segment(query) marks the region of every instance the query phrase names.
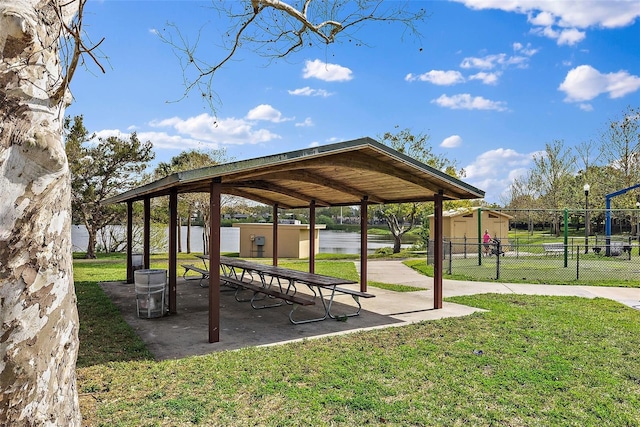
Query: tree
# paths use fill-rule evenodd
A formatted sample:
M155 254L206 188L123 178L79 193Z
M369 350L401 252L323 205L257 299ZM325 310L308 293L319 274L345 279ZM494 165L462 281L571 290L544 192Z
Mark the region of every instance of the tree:
M630 187L640 182L640 109L628 107L621 118L615 118L610 121L603 132L601 139L602 145L601 149L606 163L612 167L613 174L608 178L611 186L611 192ZM633 193L628 193L615 199L616 204L621 207L634 208L636 200Z
M105 205L104 201L120 192L139 185L137 177L146 169L146 163L154 158L151 142L142 143L134 132L127 140L114 136L98 139L98 144L88 144L93 137L85 128L82 116L75 116L72 125L70 119L65 120L65 127L68 131L66 138L66 152L69 160L72 180L72 208L77 217L83 221L88 233L88 243L85 258L96 258L95 252L98 232L106 226L114 223L115 219L123 213L120 206Z
M394 133L388 132L381 137L381 142L408 156L455 177L464 175L464 169L456 170L456 164L442 156L434 154L429 143L430 136L423 133L413 135L409 128ZM424 203L401 203L390 205L382 205L377 209L376 214L384 219L388 225L394 239L393 253L400 253L402 236L419 224L420 212L424 207ZM450 204L448 208L454 207Z
M236 56L241 48L247 48L271 60L284 58L304 49L333 44L342 38L358 46L363 44L356 36L357 29L368 22L398 23L413 35L420 37L415 25L428 14L423 8L414 9L410 2L392 2L380 0L364 0L356 1L342 0L329 2L322 0L302 0L285 2L281 0L253 0L230 2L213 2L212 6L219 16L228 16L230 24L229 28L221 33L225 56L217 61L210 61L207 53L201 54L202 46L200 34L194 38L195 42L189 44L189 37L173 24L159 35L162 40L172 46L181 62L185 87L184 98L194 91L213 106L217 98L212 83L214 77L219 70Z
M575 156L571 154L571 149L565 148L563 140L555 140L551 143L545 144L545 152L541 154L537 154L533 156L533 161L534 165L530 173L528 180L530 184L541 200L546 207L553 210L557 210L563 207L571 193L571 188L572 176L574 172L576 160ZM559 224L559 216L554 212L552 222L555 234L559 235L560 231Z
M81 55L86 51L80 37L83 0L15 0L0 2L0 184L3 200L0 204L0 382L0 426L40 425L45 426L77 426L81 424L76 386L75 364L78 348L78 319L72 273L71 230L71 192L69 168L62 140L62 133L65 107L70 99L68 87ZM70 55L61 57L60 52L66 48Z
M196 150L185 151L172 158L169 163L165 162L160 162L154 171L154 175L156 179L162 178L177 172L215 165L226 161L226 151L223 149L207 152ZM182 217L187 219L187 253L191 253L191 218L194 213L199 212L203 219L203 223L205 230L205 236L208 225L209 211L209 198L208 194L199 193L201 194L188 193L180 195L178 206L179 213ZM179 218L179 224L183 223Z

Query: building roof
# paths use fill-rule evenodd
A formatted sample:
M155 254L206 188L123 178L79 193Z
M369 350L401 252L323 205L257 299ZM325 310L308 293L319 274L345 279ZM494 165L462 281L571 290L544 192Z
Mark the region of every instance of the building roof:
M471 214L481 208L479 207L463 207L459 208L453 209L443 212L443 217L451 217L462 216ZM482 213L488 213L503 217L509 219L513 219L514 217L505 213L487 208L482 208ZM428 216L433 218L433 214Z
M209 192L211 181L221 182L223 193L242 197L259 202L284 208L306 208L313 200L317 206L342 206L359 204L366 196L369 203L392 203L433 201L436 195L441 191L445 200L475 199L484 197L485 192L474 187L388 147L370 138L359 139L268 156L207 167L173 174L159 180L122 193L109 199L107 203L119 203L167 195L174 191L178 193L199 192Z

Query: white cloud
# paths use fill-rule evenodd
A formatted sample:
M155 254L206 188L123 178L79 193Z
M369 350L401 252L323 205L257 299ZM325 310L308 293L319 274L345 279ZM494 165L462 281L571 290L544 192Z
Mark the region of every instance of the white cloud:
M245 144L254 144L266 142L276 139L280 139L280 136L265 129L256 129L255 124L244 119L228 118L217 120L213 117L205 113L185 119L174 117L162 120L153 121L148 124L152 127L159 128L170 127L182 135L178 137L182 140L196 140L204 144L236 144L240 145ZM171 148L180 149L185 148L178 143ZM156 141L150 140L155 145ZM138 136L143 135L139 131ZM169 142L171 145L171 138Z
M322 89L313 89L308 86L304 87L293 90L288 90L288 94L296 96L315 96L328 97L334 94Z
M255 120L270 121L275 123L279 123L292 120L292 118L283 118L281 112L274 108L270 105L266 104L260 104L252 109L247 113L246 120Z
M497 84L499 77L502 74L499 72L495 73L479 72L469 77L470 80L478 80L482 81L483 84L489 85L493 85Z
M306 60L303 72L303 78L316 78L325 81L348 81L352 79L352 71L348 68L336 64L326 63L318 59L312 61Z
M182 150L189 149L218 149L220 145L216 142L209 142L182 136L165 132L139 131L137 134L138 139L145 142L151 141L154 149L178 149ZM104 129L96 132L96 143L98 138L106 138L114 136L120 138L126 139L130 138L132 132L121 132L120 130L108 129Z
M534 153L520 153L512 149L500 148L485 152L476 158L474 162L464 168L466 172L466 178L471 179L481 179L487 177L506 176L509 171L515 168L525 168L531 164Z
M526 15L528 20L534 27L534 32L549 38L556 39L558 44L564 44L571 45L579 42L585 38L584 30L591 28L617 28L631 25L640 15L640 2L633 0L584 1L580 0L567 0L559 1L537 0L453 0L463 3L468 7L476 10L489 9L497 9Z
M449 97L449 96L443 94L438 98L430 101L442 107L454 109L481 110L492 110L503 111L507 110L504 102L500 101L492 101L479 96L473 97L469 94L460 94Z
M567 45L571 46L576 44L580 42L586 38L586 33L582 31L573 28L569 29L562 30L557 38L557 45Z
M513 44L513 48L514 52L519 52L529 57L530 57L538 53L539 49L532 48L530 43L529 43L525 46L520 43L516 42L514 43Z
M453 135L446 138L441 142L440 147L447 148L454 148L459 147L462 143L462 138L458 135Z
M486 192L485 200L492 202L499 202L501 197L508 190L514 179L522 176L526 174L530 168L534 153L520 153L512 149L499 148L485 152L476 158L474 162L464 167L466 174L465 181Z
M459 83L463 83L465 80L461 73L457 71L453 71L431 70L431 71L418 75L414 75L410 73L405 77L405 81L413 82L417 80L429 82L436 85L444 85L442 86L454 85Z
M476 57L470 57L464 58L460 66L461 68L466 69L474 68L479 69L484 69L489 70L495 68L497 64L504 63L507 57L507 54L496 54L492 55L488 55L482 58Z
M310 117L307 117L303 122L299 122L294 125L297 127L310 127L315 125Z
M524 48L519 44L515 44L514 49L517 45L517 52L522 53L519 55L513 55L511 56L504 53L487 55L483 57L467 57L462 60L460 67L464 69L469 69L492 70L498 67L505 69L513 67L520 68L528 68L530 57L536 54L539 51L530 47Z
M558 89L566 93L565 102L578 102L589 101L604 93L608 94L610 98L619 98L636 91L640 88L640 77L632 75L623 70L617 72L605 74L588 65L581 65L569 71L564 80Z

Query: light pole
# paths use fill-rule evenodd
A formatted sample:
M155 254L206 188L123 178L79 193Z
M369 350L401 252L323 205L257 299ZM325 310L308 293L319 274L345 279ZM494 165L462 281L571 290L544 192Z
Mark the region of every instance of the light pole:
M588 197L590 188L590 184L584 184L584 188L583 186L585 197L585 254L589 253L588 252L588 248L589 226L589 216Z

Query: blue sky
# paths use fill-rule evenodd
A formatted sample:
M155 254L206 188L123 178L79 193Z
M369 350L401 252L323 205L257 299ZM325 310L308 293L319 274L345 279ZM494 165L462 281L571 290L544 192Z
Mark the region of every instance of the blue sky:
M430 16L419 24L420 40L405 35L401 26L369 22L354 35L367 45L358 45L348 37L336 45L311 47L282 60L271 61L245 48L215 76L213 85L218 98L215 118L208 106L195 93L181 100L184 90L181 66L174 51L156 35L169 30L168 23L176 24L191 41L200 35L200 43L213 63L226 55L217 34L228 26L228 20L209 10L207 1L174 1L90 0L85 10L85 29L94 42L105 37L100 47L105 74L90 64L77 72L72 85L74 100L66 115L83 115L87 129L101 136L117 134L125 137L135 130L140 139L152 141L157 161L167 161L186 149L226 149L229 157L240 160L368 136L376 139L385 132L408 128L415 134L428 133L434 153L442 154L467 171L463 180L485 191L487 202L501 204L511 181L531 168L533 155L558 138L570 147L589 140L599 141L599 135L609 121L620 117L628 106L640 107L640 1L457 0L453 1L413 1L411 6L425 8Z

